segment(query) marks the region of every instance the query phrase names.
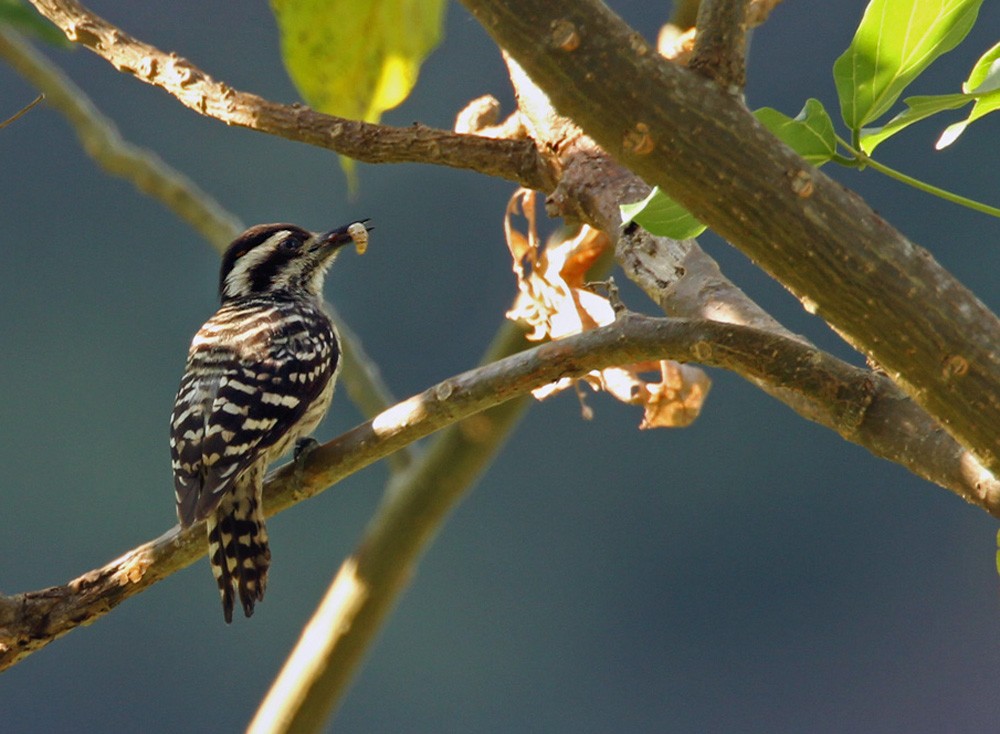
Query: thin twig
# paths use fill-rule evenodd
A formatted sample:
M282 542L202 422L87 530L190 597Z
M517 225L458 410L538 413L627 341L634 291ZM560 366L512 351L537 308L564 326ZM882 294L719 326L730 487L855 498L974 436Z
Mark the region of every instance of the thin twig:
M224 249L243 228L239 221L206 192L201 189L190 179L171 167L150 150L134 145L123 139L114 123L99 111L83 91L55 66L29 44L11 31L0 29L0 56L17 72L46 96L47 104L65 117L71 124L86 152L105 170L132 183L137 189L162 202L190 225L218 249Z
M7 119L0 122L0 129L3 129L20 118L44 100L44 94L39 94L36 98Z
M64 32L70 40L80 44L104 58L120 71L166 91L195 112L220 121L328 149L357 160L370 163L410 162L434 164L472 170L513 181L531 188L546 190L553 184L553 173L530 139L509 140L459 134L418 124L405 128L378 125L321 114L301 105L282 105L234 88L216 80L187 60L136 39L73 0L31 0L36 8Z

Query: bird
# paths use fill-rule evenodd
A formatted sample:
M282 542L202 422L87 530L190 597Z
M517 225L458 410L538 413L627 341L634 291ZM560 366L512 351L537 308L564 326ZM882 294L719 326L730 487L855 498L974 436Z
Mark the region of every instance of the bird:
M231 623L237 596L246 617L253 615L255 603L264 597L271 557L262 505L263 478L269 465L309 436L328 411L341 365L341 344L337 329L323 307L322 291L325 273L343 246L354 241L359 254L367 244L368 219L322 233L314 233L289 223L260 224L247 229L231 243L223 255L219 280L220 307L193 337L170 419L170 445L177 514L182 528L206 519L209 559L219 590L226 624Z

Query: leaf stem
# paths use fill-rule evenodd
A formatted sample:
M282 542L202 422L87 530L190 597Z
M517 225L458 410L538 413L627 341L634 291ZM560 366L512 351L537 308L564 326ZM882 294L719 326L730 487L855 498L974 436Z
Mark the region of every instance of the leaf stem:
M848 168L852 168L860 170L864 167L864 163L856 158L835 153L830 160L833 162Z
M1000 208L983 203L940 188L910 176L877 161L837 136L838 143L849 151L854 158L854 167L861 166L870 166L881 173L926 193L936 196L945 200L1000 219Z

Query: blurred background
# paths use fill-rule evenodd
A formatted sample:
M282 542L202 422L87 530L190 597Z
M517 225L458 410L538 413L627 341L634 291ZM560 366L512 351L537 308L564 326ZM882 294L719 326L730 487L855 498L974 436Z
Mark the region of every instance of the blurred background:
M591 395L595 418L586 422L572 393L533 407L496 462L442 530L372 651L331 727L343 732L989 731L1000 718L996 523L984 512L804 420L733 375L713 370L714 388L702 417L689 429L639 432L640 411ZM0 133L0 331L2 335L0 432L0 591L9 594L62 583L158 535L175 523L166 425L190 337L216 306L217 254L163 206L95 168L62 118L42 105ZM377 226L367 256L340 258L326 290L401 398L475 365L512 300L515 287L500 225L512 184L464 172L415 165L359 166L360 190L352 201L334 154L205 120L86 52L45 49L135 143L148 146L200 184L246 223L287 220L316 230L371 216ZM0 677L0 729L7 731L235 731L243 729L344 556L355 546L388 474L380 464L268 522L274 557L268 597L252 619L225 626L209 567L204 559L27 659ZM275 24L266 4L196 0L128 4L95 0L90 7L141 39L177 53L238 88L290 103L298 98L281 65ZM752 38L747 101L795 115L810 95L837 109L830 67L854 34L864 1L786 2ZM824 169L861 193L887 219L931 252L994 309L999 308L1000 222L920 194L870 172L848 172ZM476 96L492 92L511 110L512 98L498 51L464 8L450 4L443 45L429 58L413 96L385 122L450 127L455 113ZM937 134L958 116L924 122L878 149L883 162L950 190L998 204L1000 117L985 118L943 153L932 150ZM707 235L701 239L729 275L791 328L857 362L831 331L727 244ZM929 70L909 94L956 92L974 61L998 39L1000 4L986 3L971 37ZM651 41L669 13L667 4L619 0L608 3ZM35 91L0 62L1 118L34 98ZM360 421L341 393L317 437L326 440ZM637 290L624 290L634 310L656 312Z

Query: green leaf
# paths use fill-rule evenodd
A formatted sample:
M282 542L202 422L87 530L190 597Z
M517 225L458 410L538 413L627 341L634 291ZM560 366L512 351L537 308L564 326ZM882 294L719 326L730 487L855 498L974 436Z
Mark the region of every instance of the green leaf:
M439 42L443 25L444 0L270 0L279 27L283 59L289 74L306 103L321 112L351 119L377 122L385 111L403 102L416 82L422 62Z
M870 0L851 45L835 62L833 71L844 120L854 133L887 112L910 83L941 55L955 47L972 28L983 0Z
M62 31L41 15L25 0L0 0L0 26L10 26L17 30L31 35L50 44L64 48L74 47Z
M924 119L940 112L959 108L968 104L976 99L975 95L957 93L944 95L918 96L903 99L908 109L895 116L885 126L872 128L864 128L860 131L859 142L862 151L870 155L880 143L914 123Z
M620 205L624 225L634 221L652 234L680 240L696 237L707 228L680 205L661 191L659 187L655 187L645 199L636 203Z
M761 108L754 113L758 120L768 128L772 133L813 165L818 167L827 162L834 156L836 149L836 138L832 120L820 101L810 97L797 117L792 118L772 108Z
M955 123L946 128L935 145L938 150L948 146L960 136L968 125L987 114L1000 108L1000 42L986 52L975 64L968 78L963 84L963 91L969 94L979 95L973 108L965 120Z

